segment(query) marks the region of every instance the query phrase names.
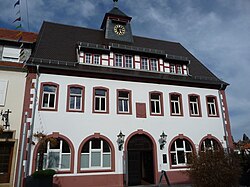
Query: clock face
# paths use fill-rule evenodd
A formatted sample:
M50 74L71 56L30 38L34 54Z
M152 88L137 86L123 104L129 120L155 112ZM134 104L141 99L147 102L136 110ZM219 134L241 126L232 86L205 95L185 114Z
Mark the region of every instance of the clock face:
M118 25L120 24L114 26L114 32L118 35L124 35L125 33L125 27L122 25Z

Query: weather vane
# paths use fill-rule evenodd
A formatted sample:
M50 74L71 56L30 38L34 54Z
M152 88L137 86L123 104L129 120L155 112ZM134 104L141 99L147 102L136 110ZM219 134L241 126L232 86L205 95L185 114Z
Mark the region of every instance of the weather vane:
M114 4L114 7L117 7L118 1L119 0L113 0Z

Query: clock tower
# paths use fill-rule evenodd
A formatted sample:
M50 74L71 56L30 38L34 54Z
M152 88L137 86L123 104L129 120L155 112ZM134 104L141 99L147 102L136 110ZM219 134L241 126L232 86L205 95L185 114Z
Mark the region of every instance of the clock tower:
M103 29L105 34L105 39L108 39L121 41L131 43L133 43L133 38L130 22L132 18L128 16L119 9L116 5L117 1L114 1L115 4L113 9L106 13L101 26L101 29Z

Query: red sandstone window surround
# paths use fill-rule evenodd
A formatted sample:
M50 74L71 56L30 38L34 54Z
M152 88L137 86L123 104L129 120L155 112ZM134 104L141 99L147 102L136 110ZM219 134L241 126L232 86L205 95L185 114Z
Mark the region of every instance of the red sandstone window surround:
M42 82L40 88L40 95L39 108L37 109L41 110L52 111L57 111L58 109L58 100L59 94L58 96L59 90L59 85L55 83L51 82Z
M84 112L84 101L85 91L84 86L78 85L68 85L67 102L67 106L66 108L67 112Z
M109 113L109 89L104 87L94 87L93 90L93 113L102 113L106 114Z
M202 116L201 109L200 100L200 96L195 94L189 94L188 96L189 108L189 112L191 117L200 117Z
M181 94L177 93L169 93L170 105L170 112L171 116L183 116L182 98Z
M149 98L150 114L152 116L162 116L164 115L163 102L163 94L162 92L154 91L149 93Z
M132 114L132 102L131 98L132 98L131 94L131 90L122 89L118 89L117 92L117 114Z
M219 112L218 107L217 100L216 96L209 95L211 96L206 96L206 100L207 108L208 117L219 117Z

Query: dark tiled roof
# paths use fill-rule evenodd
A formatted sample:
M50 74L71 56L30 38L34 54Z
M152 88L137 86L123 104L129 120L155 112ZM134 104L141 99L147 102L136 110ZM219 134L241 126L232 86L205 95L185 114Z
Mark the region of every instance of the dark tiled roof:
M118 8L116 7L113 8L113 9L108 12L108 14L113 15L125 17L131 18L128 16Z
M3 28L0 28L0 39L3 40L13 41L17 41L19 37L18 34L20 31L15 30L11 30ZM31 43L35 42L38 35L37 33L29 32L22 32L23 39L22 41L24 42Z
M226 84L225 82L221 81L212 73L198 60L187 50L179 43L165 41L142 37L134 36L134 43L130 44L122 42L107 40L104 37L104 31L72 26L65 25L47 22L44 22L39 33L36 46L34 51L32 57L42 59L48 59L52 60L63 61L76 62L77 59L76 54L76 44L80 42L87 42L91 43L104 45L108 46L111 42L129 45L137 47L141 47L154 49L163 50L168 54L173 55L187 57L190 61L189 68L192 79L202 79L204 83L209 83L212 79L218 84Z

